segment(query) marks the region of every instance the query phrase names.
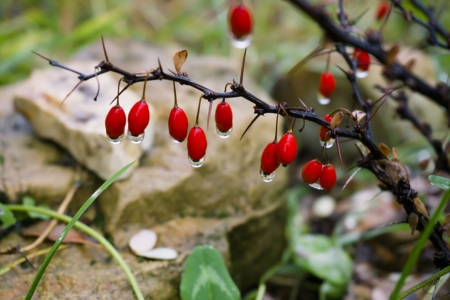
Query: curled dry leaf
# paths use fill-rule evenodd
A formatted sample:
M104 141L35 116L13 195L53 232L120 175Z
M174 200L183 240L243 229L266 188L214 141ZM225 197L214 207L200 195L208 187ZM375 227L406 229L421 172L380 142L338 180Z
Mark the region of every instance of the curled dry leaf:
M393 64L394 63L397 56L400 50L400 48L398 44L395 45L390 48L387 55L387 61L386 65L389 66Z
M400 160L397 149L394 146L392 149L392 152L394 156L391 160L395 162L400 162Z
M23 236L28 237L39 237L46 229L51 221L44 221L35 224L27 228L22 232ZM93 242L86 239L85 236L73 229L68 232L62 243L69 243L90 244L94 244ZM55 241L59 238L66 226L65 224L57 224L53 229L46 237L48 240Z
M160 247L162 248L157 248L147 251L140 252L135 254L140 256L152 259L165 260L170 260L178 258L178 254L174 249L170 248Z
M416 208L417 211L428 219L430 218L429 214L425 206L422 201L418 197L414 198L414 204Z
M333 117L330 123L330 129L333 130L338 126L339 126L343 119L344 115L342 112L337 112Z
M450 237L450 214L447 214L443 222L442 228L443 232L445 235Z
M156 244L157 239L157 235L154 231L147 229L145 229L140 231L131 237L129 241L129 246L132 251L136 254L137 254L141 252L145 252L150 250L153 249Z
M411 230L411 235L413 235L417 227L419 220L418 214L412 213L408 215L408 222L410 226Z
M391 151L389 147L385 144L384 143L380 143L378 146L378 147L383 154L387 157L388 157Z
M356 123L359 124L362 119L366 116L366 113L362 111L358 110L356 110L352 112L352 116Z
M186 50L183 50L176 52L173 58L174 66L178 74L179 73L180 73L181 68L185 62L188 56L188 51Z
M409 180L409 174L407 171L406 167L402 165L397 162L384 159L382 160L378 160L379 165L383 168L387 174L387 176L393 180L395 185L396 184L402 180Z

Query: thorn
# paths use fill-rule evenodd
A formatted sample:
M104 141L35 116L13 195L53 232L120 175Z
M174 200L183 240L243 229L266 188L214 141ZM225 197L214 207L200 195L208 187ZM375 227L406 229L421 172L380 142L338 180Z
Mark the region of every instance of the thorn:
M348 184L354 177L362 168L360 166L348 179L342 188L343 191Z
M341 153L340 148L339 142L338 140L338 136L336 136L336 149L337 147L338 154L340 161L341 166L343 170L345 170L344 167Z
M83 81L84 80L80 80L74 87L65 97L62 101L60 105L62 105L66 100L76 89Z
M106 49L104 41L103 35L101 35L102 44L105 57L106 58L106 62L109 62L109 60Z
M240 139L240 142L244 136L249 129L253 124L261 115L262 114L257 114L253 120L252 120L243 133Z

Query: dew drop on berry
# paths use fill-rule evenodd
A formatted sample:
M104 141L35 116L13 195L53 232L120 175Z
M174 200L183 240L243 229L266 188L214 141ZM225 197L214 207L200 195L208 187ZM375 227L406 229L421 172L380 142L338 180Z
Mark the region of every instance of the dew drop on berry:
M319 138L320 144L321 146L326 148L330 148L334 145L335 141L335 139L330 138L326 141L326 145L324 147L325 141L320 139Z
M270 174L266 174L264 171L260 170L260 175L261 179L265 182L270 182L274 179L275 175L275 171Z
M229 37L232 45L237 48L240 49L244 49L248 47L251 43L253 36L252 34L247 35L241 38L238 38L234 36L232 32L229 32Z
M128 132L128 138L130 141L131 142L135 144L138 144L142 142L144 138L145 134L145 132L141 134L137 135L133 135L129 130Z
M311 187L318 190L323 190L322 186L320 184L320 179L316 182L308 185Z
M226 132L224 132L220 131L218 127L216 127L216 132L218 135L220 137L224 139L228 138L231 134L233 130L233 128L232 128Z
M355 74L356 77L359 78L364 78L368 76L368 71L358 70L357 70Z
M330 103L330 99L329 97L325 97L319 92L317 97L318 101L318 103L322 105L326 105Z
M122 134L122 135L116 138L112 138L108 136L108 139L110 143L115 144L119 144L123 139L124 138L124 134Z
M202 157L200 160L196 161L192 160L188 155L188 160L191 165L196 168L198 168L202 166L205 161L205 157Z

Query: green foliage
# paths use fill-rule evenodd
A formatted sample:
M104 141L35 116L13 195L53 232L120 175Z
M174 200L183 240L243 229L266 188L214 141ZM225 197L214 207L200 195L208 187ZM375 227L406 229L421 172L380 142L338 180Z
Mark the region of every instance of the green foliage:
M73 218L72 218L55 243L39 269L28 291L25 299L31 299L39 282L43 275L46 269L57 250L68 233L86 210L97 198L101 193L105 190L119 177L135 163L133 162L124 167L115 174L99 187L91 196L82 206L77 212ZM143 295L138 287L133 286L135 290L136 295L139 299L143 299ZM132 286L134 282L136 281L132 282Z
M443 177L434 175L430 175L428 178L431 184L440 188L441 188L446 191L450 189L450 179L448 178Z
M7 207L0 203L0 220L2 224L0 226L0 230L6 229L7 228L15 224L16 223L16 219L13 214L8 207Z
M240 293L237 287L231 278L229 274L223 259L219 251L210 246L197 246L190 254L186 261L180 288L182 300L194 300L198 299L205 300L227 300L240 299Z
M29 217L36 219L40 219L47 220L51 218L47 215L37 213L35 212L29 211L26 213L30 216ZM25 206L36 206L35 204L35 200L28 196L26 196L22 199L24 207ZM39 205L38 207L46 208L49 209L47 206L43 205Z

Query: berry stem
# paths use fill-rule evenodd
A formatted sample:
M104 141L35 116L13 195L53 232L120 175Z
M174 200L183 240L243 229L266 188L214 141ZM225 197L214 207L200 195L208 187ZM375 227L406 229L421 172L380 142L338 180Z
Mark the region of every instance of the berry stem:
M326 72L330 71L329 70L330 60L331 54L331 50L329 53L328 51L326 66Z
M149 73L146 73L146 77L145 78L143 91L141 100L145 100L146 85L148 80Z
M199 120L199 115L202 99L202 98L206 95L202 94L199 99L198 108L196 117L196 121L195 126L198 126Z
M225 94L227 89L228 86L232 86L234 84L230 83L228 83L225 85L224 92ZM225 98L223 98L222 103L225 103Z
M243 79L245 64L246 56L247 48L245 48L242 64L241 68L240 79L240 85L241 87L243 83Z
M120 107L119 101L120 89L120 85L122 81L125 78L123 77L119 79L118 84L118 93L116 99L116 107Z
M175 83L175 81L173 81L173 85L174 97L174 108L178 108L177 97Z

